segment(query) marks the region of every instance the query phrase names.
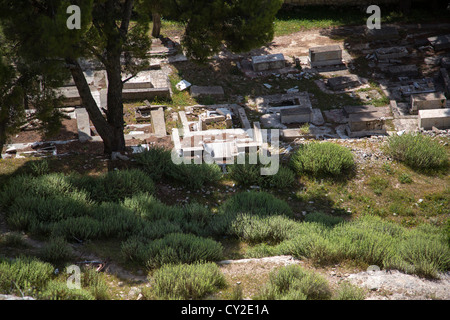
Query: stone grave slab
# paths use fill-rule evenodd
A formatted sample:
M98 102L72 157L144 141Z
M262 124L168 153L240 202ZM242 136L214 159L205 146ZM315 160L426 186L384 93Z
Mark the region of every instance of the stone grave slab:
M285 124L298 123L303 123L310 122L311 120L312 111L311 108L307 107L294 107L296 108L291 108L283 109L280 111L281 123Z
M431 37L428 38L428 40L433 47L436 51L445 49L450 48L450 34L446 34L448 35L443 35Z
M330 88L336 91L345 89L359 86L361 84L360 80L358 76L353 74L342 76L330 78L327 80L327 84L331 87Z
M336 65L342 64L342 50L339 45L330 45L328 46L322 46L309 48L309 62L311 67Z
M446 129L450 129L450 108L445 108L441 109L419 110L418 113L418 123L419 127L426 130L430 130L434 127L442 130Z
M398 39L399 37L398 29L392 26L383 26L379 29L371 29L365 28L365 33L366 37L370 40L389 40Z
M408 52L406 48L401 46L396 47L380 48L379 48L375 50L375 52L377 59L381 60L388 59L396 59L404 57L408 55Z
M78 134L78 138L80 142L86 142L92 139L91 135L90 122L88 113L86 109L84 108L77 108L75 111L77 122Z
M401 65L399 66L392 66L387 69L388 73L392 76L401 77L399 76L410 77L414 77L419 75L419 73L418 69L416 65Z
M190 92L192 97L210 96L213 97L220 97L220 98L224 96L224 91L222 87L220 86L200 86L194 85L190 87Z
M285 63L286 61L283 54L279 53L280 54L274 54L259 56L253 56L252 59L252 64L253 70L258 72L273 69L280 69L285 67Z
M415 94L411 95L411 105L410 114L417 114L419 110L446 108L446 99L445 95L441 92L434 92L432 93Z
M164 112L162 107L159 108L155 110L151 110L151 116L152 126L154 129L154 133L158 136L166 136L166 130L164 116Z

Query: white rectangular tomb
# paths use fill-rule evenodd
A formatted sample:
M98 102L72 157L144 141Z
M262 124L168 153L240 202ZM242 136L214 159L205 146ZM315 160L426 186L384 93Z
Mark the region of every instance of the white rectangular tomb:
M339 45L329 45L327 46L322 46L309 48L309 62L311 67L335 65L342 64L342 50Z
M445 108L441 109L418 110L418 115L419 127L426 130L430 130L434 127L442 130L446 129L450 129L450 108Z
M280 54L274 54L259 56L253 56L252 59L252 66L254 71L263 71L273 69L280 69L285 67L285 63L286 61L283 54L279 53Z

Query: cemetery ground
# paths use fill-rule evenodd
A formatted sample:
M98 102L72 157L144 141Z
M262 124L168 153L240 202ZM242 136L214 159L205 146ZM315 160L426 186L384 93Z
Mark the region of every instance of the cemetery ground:
M127 140L129 161L111 160L104 156L102 143L94 141L83 143L76 141L56 146L58 156L15 158L0 160L0 186L5 186L23 173L37 178L54 173L75 174L99 178L108 173L142 168L131 148L140 144L172 148L171 128L182 128L180 117L172 118L172 114L193 105L210 105L224 103L238 103L243 106L250 122L259 121L262 114L252 102L257 97L283 93L292 88L307 93L313 107L325 111L346 106L371 105L378 107L388 106L391 99L378 70L370 65L373 60L365 58L375 48L366 46L367 41L354 35L363 28L359 26L345 26L332 28L328 25L316 25L303 31L296 31L300 24L290 25L285 21L279 28L273 42L267 46L248 53L234 55L225 51L203 66L190 61L178 62L167 64L171 71L169 77L172 93L171 100L156 99L152 104L165 106L166 136ZM386 151L387 137L375 136L358 139L327 139L350 150L354 157L355 165L346 176L335 178L297 174L291 187L286 188L262 185L241 185L226 174L213 183L206 183L199 188L188 188L185 183L164 176L154 180L154 197L167 206L182 206L197 203L213 216L218 214L223 206L242 193L266 192L287 203L292 213L290 219L298 224L321 221L314 214L318 212L335 228L333 220L346 224L369 215L379 219L368 222L392 232L408 232L424 225L428 228L445 228L449 217L450 195L448 167L434 170L418 170L392 158ZM269 273L293 264L315 273L327 280L334 297L347 280L363 288L364 297L374 299L448 299L448 269L439 282L429 280L429 276L405 275L403 280L412 286L401 288L386 280L385 285L371 283L364 278L367 268L382 261L375 259L359 259L351 255L324 259L319 256L300 254L294 258L292 253L280 247L282 243L289 244L289 240L254 242L243 236L220 235L213 238L224 247L219 260L235 260L219 264L219 269L225 275L226 285L205 294L200 298L217 299L249 299L262 294L260 289L270 281ZM123 300L150 299L159 298L154 294L155 283L150 281L160 268L146 268L142 264L124 257L123 247L124 239L95 237L84 241L68 241L74 255L69 262L84 261L100 261L106 265L102 276L108 288L104 298ZM336 93L325 90L319 84L329 78L341 75L343 71L310 72L303 66L300 70L295 64L295 57L307 56L309 47L338 44L350 54L349 71L367 80L361 87ZM0 252L4 257L32 256L41 257L49 239L41 234L35 235L8 225L4 214L0 214ZM254 55L283 53L292 71L283 74L276 70L265 75L248 76L242 62ZM223 97L192 97L188 90L179 91L175 86L183 79L200 86L221 86L224 90ZM412 25L401 25L401 39L405 40L409 34L422 38L428 35L450 33L450 24L438 25L422 30ZM423 76L432 75L440 67L424 63L424 59L433 55L431 50L414 48L412 54L404 59L417 64ZM66 119L60 134L50 140L77 140L78 133L74 121ZM130 125L136 123L135 108L144 104L141 100L127 101L124 106L125 120ZM14 136L11 142L39 141L39 135L32 130ZM176 24L166 23L162 33L175 41L181 36ZM450 154L449 135L429 132L432 137ZM288 167L292 152L285 152L280 157L283 166ZM282 150L299 148L297 143L282 143ZM392 120L386 120L387 131L398 131ZM306 133L300 144L313 140ZM326 252L328 243L318 242L317 246L323 245ZM376 251L375 244L364 249Z

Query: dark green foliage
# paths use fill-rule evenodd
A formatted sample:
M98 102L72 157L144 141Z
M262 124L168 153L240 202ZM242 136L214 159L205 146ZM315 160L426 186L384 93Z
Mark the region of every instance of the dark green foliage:
M312 212L314 213L310 213L305 216L305 222L312 222L319 223L325 226L329 227L333 227L336 225L345 221L342 217L331 216L321 212Z
M203 298L207 295L218 291L226 285L226 281L224 276L221 272L216 264L212 263L194 263L196 264L165 265L156 271L150 279L154 293L158 299L185 299L199 299Z
M322 143L318 143L302 144L298 150L294 154L291 159L291 165L297 174L309 174L318 177L337 177L349 172L355 166L353 155L349 149L333 143L327 142Z
M249 161L249 157L247 156L244 163L240 164L241 163L236 163L231 165L227 167L229 173L229 177L240 185L246 187L250 186L255 185L259 186L263 181L263 177L261 174L261 169L264 167L259 162L255 164L251 164Z
M219 210L219 213L213 218L209 227L211 233L219 235L223 234L242 235L243 230L237 230L236 220L241 219L243 214L249 216L248 227L252 224L252 221L260 220L266 217L275 216L280 216L293 217L293 212L287 203L266 192L244 192L238 193L223 203ZM282 220L280 220L275 223L280 227L287 224ZM269 238L272 231L267 230L266 236ZM275 238L284 237L281 234ZM253 229L255 232L260 229ZM255 235L255 239L260 237ZM276 222L273 218L271 221ZM261 223L257 224L262 227ZM255 215L255 219L251 217ZM233 228L233 224L236 226Z
M273 175L263 176L265 180L265 186L278 189L286 189L291 188L294 186L295 182L295 173L289 168L280 165L279 169L276 174Z
M42 288L44 288L51 279L54 269L52 265L40 261L34 258L22 257L10 261L6 260L0 260L0 292L7 294L15 294L21 296L22 292L26 295L32 295Z
M134 169L132 170L121 170L109 172L99 177L85 176L78 177L73 179L72 182L75 187L88 193L91 199L96 202L116 202L139 193L153 193L155 188L153 181L148 175L139 170Z
M274 300L278 299L283 300L293 299L298 300L327 300L331 298L332 293L327 281L321 276L315 273L303 270L299 265L291 265L290 266L284 267L276 271L271 272L269 282L261 291L257 298L263 300Z
M159 181L168 171L168 169L172 162L171 157L171 150L161 147L154 146L151 148L141 153L136 156L136 161L147 174L155 181Z
M364 300L365 296L365 290L352 284L348 282L344 282L339 285L339 287L334 294L333 299L334 300Z
M386 152L395 159L401 162L403 162L410 167L414 169L437 169L445 167L448 165L448 155L444 147L437 141L428 136L420 134L407 133L402 135L394 135L389 138Z
M220 167L216 164L209 164L205 163L197 164L193 163L189 164L182 163L178 165L171 163L171 164L167 173L167 176L178 181L188 188L191 189L199 189L206 184L214 184L222 178L222 171Z
M94 300L94 296L86 289L69 289L66 282L55 280L50 282L49 282L47 287L38 295L38 298L42 300Z
M41 257L44 261L52 263L53 265L57 265L68 261L73 258L73 252L68 243L62 238L52 238L41 250Z
M138 237L128 239L122 246L122 252L127 259L133 261L144 264L149 268L159 267L165 264L172 263L190 263L202 261L215 261L221 258L223 249L221 244L213 240L199 237L189 234L173 233L167 235L163 238L146 243L145 239Z

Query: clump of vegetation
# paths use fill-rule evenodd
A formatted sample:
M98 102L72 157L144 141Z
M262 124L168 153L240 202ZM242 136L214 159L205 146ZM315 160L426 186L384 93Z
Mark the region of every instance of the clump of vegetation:
M41 256L43 260L51 263L57 265L68 261L73 257L73 253L67 242L62 238L52 238L41 250Z
M54 269L52 265L48 263L45 263L35 258L24 257L20 257L14 260L0 260L0 292L6 294L14 294L20 296L24 295L33 296L41 289L45 287L52 278Z
M182 264L176 265L168 264L155 271L150 279L155 296L160 299L181 299L185 300L190 299L200 299L225 287L226 283L225 277L220 271L217 265L213 263L197 263L193 264Z
M35 161L31 162L30 167L33 174L37 176L48 174L50 170L49 169L49 164L47 160L45 159L43 160Z
M383 178L383 177L375 176L370 177L368 184L376 195L381 195L386 188L388 188L389 184L389 181Z
M329 300L332 296L332 292L326 279L319 275L313 272L306 271L298 265L289 265L291 266L284 267L276 271L271 272L269 282L261 291L259 295L257 295L256 299L267 300Z
M355 166L353 155L349 149L330 142L325 142L323 143L317 143L303 144L293 155L291 159L291 164L295 172L300 175L305 174L309 174L318 177L336 177L348 172Z
M171 161L171 150L161 147L154 146L150 149L136 155L136 162L141 166L142 170L148 174L153 181L159 181L167 172L169 168Z
M405 164L414 169L424 170L431 169L437 169L442 168L448 165L448 155L444 147L437 141L428 136L420 134L408 133L400 135L394 135L389 138L387 147L386 148L386 152L395 159Z
M366 294L365 293L364 289L363 289L352 284L348 282L344 282L339 285L339 287L336 291L333 296L333 300L364 300Z
M47 286L42 291L38 296L39 299L46 300L95 300L94 296L87 290L82 288L78 289L74 288L68 288L66 281L54 280L49 282Z
M190 234L174 233L167 235L163 238L146 243L145 239L138 237L131 238L122 244L122 252L127 259L145 265L150 269L159 267L165 264L176 263L191 263L205 261L218 261L222 256L223 248L221 244L213 240L196 236Z
M11 232L0 237L0 246L16 248L25 248L29 246L25 241L23 237L20 233L15 232Z
M413 181L410 175L406 173L401 174L398 178L399 182L403 184L409 184L413 182Z
M277 172L274 174L266 175L262 175L262 169L267 167L259 162L255 163L250 163L250 157L246 155L245 162L241 163L238 162L227 167L229 173L229 177L238 184L245 187L248 187L253 185L258 186L262 186L270 188L284 189L292 187L295 182L295 173L290 168L280 165Z

